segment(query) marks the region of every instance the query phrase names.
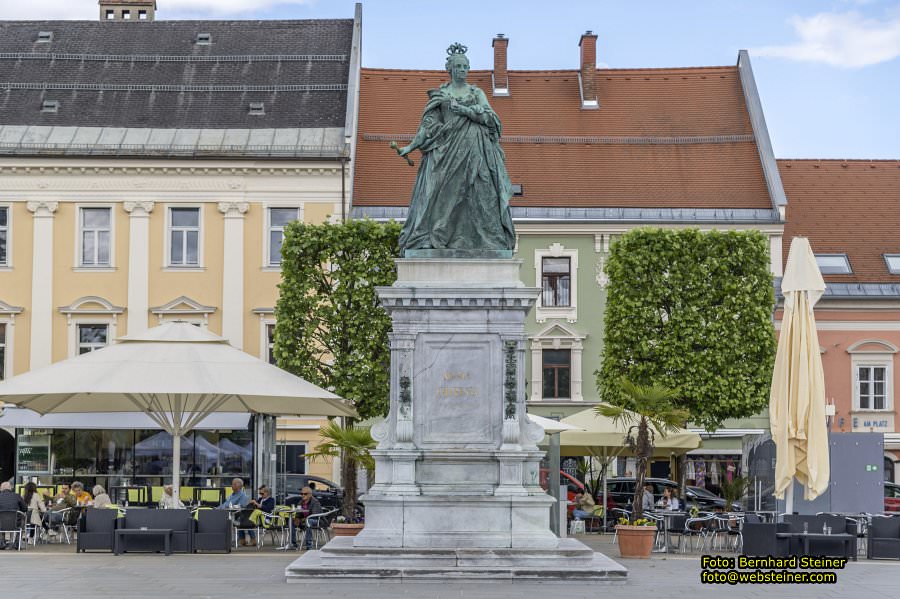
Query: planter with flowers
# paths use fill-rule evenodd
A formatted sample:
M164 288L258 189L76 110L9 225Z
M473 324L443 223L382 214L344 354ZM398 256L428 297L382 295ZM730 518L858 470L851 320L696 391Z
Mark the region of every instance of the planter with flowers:
M344 516L343 515L336 517L331 526L334 536L355 536L364 528L364 523L360 522L351 522Z
M655 521L642 518L632 521L624 517L619 519L616 527L617 533L617 540L621 557L630 558L648 559L651 553L655 536L657 532Z

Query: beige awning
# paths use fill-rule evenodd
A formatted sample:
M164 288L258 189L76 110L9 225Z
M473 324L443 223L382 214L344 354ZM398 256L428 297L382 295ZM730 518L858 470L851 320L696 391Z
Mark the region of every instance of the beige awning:
M561 420L562 423L578 427L583 430L565 431L560 434L561 455L568 456L597 455L630 455L628 449L624 447L624 439L628 428L618 424L611 419L597 414L593 408L588 408ZM654 430L655 438L654 456L667 457L673 454L680 455L701 445L701 435L682 429L669 433L664 437Z

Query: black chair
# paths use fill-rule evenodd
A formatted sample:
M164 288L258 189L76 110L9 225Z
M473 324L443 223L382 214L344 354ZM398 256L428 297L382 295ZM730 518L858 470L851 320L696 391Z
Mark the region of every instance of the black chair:
M196 530L193 537L193 551L222 551L226 553L231 553L232 525L230 516L225 510L202 509L197 512Z
M189 510L183 509L155 509L138 508L129 509L119 528L137 529L144 527L151 529L172 529L171 551L188 553L192 552L192 546L194 523ZM122 538L123 550L128 551L139 551L162 552L164 548L164 538L157 536L140 537L135 536Z
M868 527L867 558L871 559L880 558L887 558L900 559L900 518L888 518L875 516L872 520Z
M777 533L785 533L790 532L790 525L783 523L769 523L745 521L742 529L743 541L742 553L751 556L766 556L770 555L780 557L790 555L791 544L790 539L785 537L781 538L777 537Z
M11 537L12 544L19 550L22 550L24 546L27 546L27 542L23 542L23 538L25 534L27 519L26 514L22 512L11 510L0 511L0 544L6 545L10 542L6 537Z
M117 526L118 510L106 509L86 508L78 521L77 529L76 552L84 552L91 550L114 551L115 531Z

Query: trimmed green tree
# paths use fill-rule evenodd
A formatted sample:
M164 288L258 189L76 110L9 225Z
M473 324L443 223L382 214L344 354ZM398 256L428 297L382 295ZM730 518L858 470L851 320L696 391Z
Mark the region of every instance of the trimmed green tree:
M680 230L645 228L630 231L612 245L606 269L609 279L605 316L605 335L601 368L595 373L602 402L618 406L624 401L620 380L625 377L639 384L656 384L680 390L673 404L690 412L691 420L709 430L719 427L724 419L757 415L767 404L776 344L772 322L774 303L773 279L769 269L769 245L766 236L756 231L702 232L695 229Z
M279 366L352 402L361 419L386 415L389 408L389 374L390 354L388 336L391 326L390 318L380 305L375 289L379 286L389 286L397 279L394 259L399 256L399 225L393 222L384 224L368 220L355 220L340 224L325 223L317 225L295 222L286 227L282 251L282 280L276 310L274 355ZM349 452L342 452L341 472L345 493L345 515L351 519L355 507L357 459Z

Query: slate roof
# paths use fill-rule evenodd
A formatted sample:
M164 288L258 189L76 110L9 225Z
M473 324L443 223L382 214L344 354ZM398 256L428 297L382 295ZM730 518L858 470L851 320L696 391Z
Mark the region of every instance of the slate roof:
M786 263L791 238L800 235L808 237L815 254L847 254L853 273L848 275L823 275L834 295L871 296L884 295L884 290L900 290L900 275L888 272L883 254L900 254L900 160L777 160L788 201L782 257Z
M523 185L523 194L512 199L514 208L563 207L584 209L633 208L753 211L766 214L770 222L779 220L768 191L737 66L653 69L601 69L596 72L600 110L581 110L578 70L509 71L509 97L492 97L491 71L470 71L469 81L484 90L503 124L503 146L512 183ZM417 169L408 167L388 146L389 140L406 141L415 133L428 90L448 80L446 72L364 69L361 74L359 127L353 203L357 214L377 211L376 207L407 206Z
M95 127L128 127L170 129L235 129L328 128L343 127L347 108L347 88L354 20L345 19L293 21L155 21L151 22L57 21L0 21L0 125ZM59 100L61 109L55 113L41 112L43 100ZM265 116L249 115L249 102L262 102L265 106ZM51 42L37 42L39 32L53 32ZM211 34L211 44L197 43L199 33Z

